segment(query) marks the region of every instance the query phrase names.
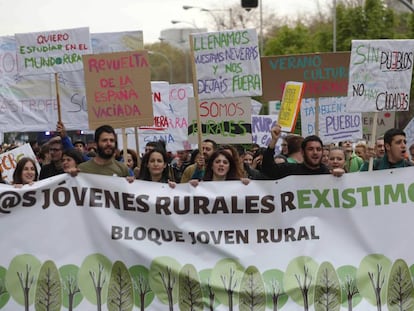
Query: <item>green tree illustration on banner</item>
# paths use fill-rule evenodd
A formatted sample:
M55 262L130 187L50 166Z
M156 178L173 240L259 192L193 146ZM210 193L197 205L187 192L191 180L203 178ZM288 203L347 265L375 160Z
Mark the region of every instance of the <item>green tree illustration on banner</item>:
M96 253L88 256L85 258L80 267L78 279L80 289L82 294L88 301L97 306L97 311L102 311L102 306L107 300L107 293L110 273L112 265L111 261L105 256L101 254Z
M315 286L314 299L314 305L315 311L323 311L327 310L332 311L339 311L341 306L341 291L339 279L335 270L332 264L328 262L323 262L319 267L316 278Z
M133 284L134 292L134 304L139 307L141 311L144 311L146 307L150 305L154 299L155 296L149 284L149 272L147 267L140 265L136 265L129 268L129 272L131 276Z
M127 268L124 263L120 261L116 261L112 267L111 275L108 286L108 294L107 303L108 311L132 311L134 304L134 296L133 285L131 277Z
M388 309L391 311L397 311L401 310L408 311L414 311L414 288L409 268L405 261L401 259L397 259L394 263L391 268L390 274L388 279L387 302Z
M36 289L35 294L35 307L36 311L57 311L61 310L62 302L62 286L59 272L54 262L50 260L44 262L41 267L37 281Z
M4 307L7 303L9 300L10 296L6 288L5 281L7 269L1 266L0 267L0 309Z
M199 276L197 271L193 265L188 264L184 265L179 274L179 292L178 299L179 307L180 311L203 311L203 296Z
M288 299L288 297L284 291L283 280L284 276L284 272L280 270L276 269L271 269L264 272L262 277L265 283L266 293L266 303L268 308L274 311L277 311L285 305Z
M391 263L390 259L380 254L371 254L364 257L361 262L357 271L357 285L361 295L370 303L375 306L377 306L377 310L380 311L382 305L386 303L386 286L387 278L389 274Z
M14 300L25 307L25 311L29 311L29 306L34 303L35 292L33 289L36 284L36 280L40 271L41 263L37 258L32 255L28 254L22 254L14 257L10 263L6 273L6 286L7 290Z
M285 291L293 301L300 305L304 306L304 310L308 311L310 306L313 304L314 292L314 286L316 274L318 268L318 264L311 257L305 256L301 256L295 258L291 260L287 267L283 280Z
M243 276L241 280L239 298L239 311L265 311L266 307L266 292L264 282L261 274L257 267L253 266L249 266L245 271Z
M216 295L222 304L229 307L229 311L233 310L234 306L238 305L239 299L238 295L240 287L241 280L244 272L243 266L235 259L226 258L219 261L214 267L212 272L211 283L212 287L216 289Z
M215 289L211 284L211 277L212 269L204 269L199 272L199 274L201 282L201 286L203 295L203 299L204 305L208 310L213 311L220 303L217 298L215 293Z
M348 311L352 311L354 307L360 303L362 299L357 286L356 275L357 270L356 267L348 265L338 267L337 272L338 276L341 283L342 297L342 306L347 307Z
M83 296L80 291L78 283L78 278L79 268L78 266L69 264L70 265L65 265L59 268L59 272L61 277L62 283L63 297L62 301L64 307L71 311L77 307L83 299Z
M168 305L170 311L173 311L173 306L178 300L178 277L181 267L180 263L173 258L165 256L166 257L158 257L154 259L151 263L150 270L150 275L149 279L151 288L159 300L164 304Z

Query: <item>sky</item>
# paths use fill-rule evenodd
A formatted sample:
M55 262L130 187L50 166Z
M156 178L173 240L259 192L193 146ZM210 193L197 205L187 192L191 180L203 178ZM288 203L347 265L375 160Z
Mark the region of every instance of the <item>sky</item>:
M90 33L127 31L138 30L143 30L144 44L159 42L161 29L190 27L194 25L200 28L207 28L211 23L212 16L207 12L203 12L198 9L184 10L183 5L193 6L213 10L229 8L235 5L240 5L241 0L119 0L115 1L101 0L72 0L68 1L52 0L0 0L0 36L14 35L16 33L26 33L85 27L89 27ZM271 10L278 16L295 16L318 10L318 5L327 11L330 0L262 0L263 12ZM170 20L186 21L184 23L173 25Z

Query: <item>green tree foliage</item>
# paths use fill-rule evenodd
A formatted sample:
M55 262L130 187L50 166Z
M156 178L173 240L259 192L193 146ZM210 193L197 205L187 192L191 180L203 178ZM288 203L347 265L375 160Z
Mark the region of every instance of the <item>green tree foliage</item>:
M83 297L80 291L78 283L78 278L79 268L78 266L69 264L70 265L65 265L59 268L59 271L62 282L63 297L62 299L64 307L71 311L78 306L83 299Z
M201 290L202 288L204 306L209 310L212 311L214 310L216 306L220 304L216 296L215 290L212 285L211 283L211 279L212 269L206 269L199 272L201 284Z
M239 311L265 311L266 307L266 293L263 279L258 269L254 266L249 266L244 273L241 281L239 297Z
M54 262L49 260L44 263L41 267L38 278L37 283L35 297L35 309L38 311L56 311L61 310L62 302L62 286L59 272Z
M108 294L107 303L108 311L132 311L134 304L134 296L133 285L131 277L127 268L122 261L116 261L112 267L111 275L108 286Z
M179 309L183 311L203 311L203 296L199 276L194 266L190 264L186 264L180 271L179 276Z
M5 278L7 270L4 267L0 266L0 309L4 307L7 303L9 301L10 297L9 293L7 291L5 283Z
M102 306L107 300L107 295L110 271L111 271L112 263L107 257L101 254L97 253L96 254L92 254L86 257L82 263L79 272L79 278L78 276L79 287L83 295L88 301L97 306L97 310L100 311L102 310Z
M328 262L323 262L320 266L317 273L315 285L314 301L315 307L315 311L339 311L341 306L341 291L340 286L339 279L335 270L332 264Z
M215 289L215 293L221 303L222 304L229 307L229 311L232 311L234 307L238 304L239 300L239 296L240 284L244 271L243 267L237 260L229 258L225 258L217 262L213 269L212 273L211 282L211 286Z
M151 263L149 277L150 282L150 286L159 300L164 304L168 305L170 311L173 311L173 306L178 300L178 277L181 267L180 263L173 258L165 256L166 257L158 257L154 259Z
M357 273L357 284L360 294L370 303L375 306L377 306L378 310L381 310L381 306L386 302L386 289L385 287L390 269L391 265L391 261L383 255L379 254L371 254L364 257L361 262L358 268Z
M311 257L305 256L301 256L295 258L290 261L285 272L284 278L283 280L285 291L293 301L300 305L304 306L305 311L309 310L309 306L313 304L315 281L318 265Z
M361 302L362 298L357 287L356 280L356 273L357 269L353 266L345 265L347 266L342 266L337 269L337 273L341 284L342 296L342 305L348 307L348 311L352 311L354 306L358 305Z
M35 290L32 289L35 287L36 282L41 266L41 262L37 258L32 255L28 254L22 254L14 257L10 263L6 275L6 286L7 290L14 300L18 303L25 306L25 310L28 311L31 304L33 304L35 295Z
M267 307L271 310L276 311L281 308L287 303L288 297L284 291L283 281L284 275L283 271L276 269L272 269L264 272L263 275L263 279L265 283L266 292L267 300Z
M135 305L139 307L141 311L144 311L146 307L150 305L154 298L154 293L150 287L149 282L149 273L148 269L144 266L140 265L136 265L129 268L129 272L132 278L134 291L134 301Z
M391 268L390 275L388 280L387 303L388 309L391 311L398 311L402 310L409 311L414 311L414 289L409 268L403 259L396 260Z

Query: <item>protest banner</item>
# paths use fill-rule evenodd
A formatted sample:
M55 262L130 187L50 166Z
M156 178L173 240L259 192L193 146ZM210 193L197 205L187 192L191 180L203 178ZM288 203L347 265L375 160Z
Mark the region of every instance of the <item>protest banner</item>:
M24 76L17 73L16 42L15 36L0 36L0 82L0 127L6 131L47 131L54 130L57 119L57 106L54 88L54 79L53 74L44 74ZM60 98L65 104L61 106L63 121L68 130L88 129L88 120L84 78L83 70L68 72L59 73L59 81ZM126 32L102 33L91 34L92 48L100 53L109 52L138 50L143 48L142 31L128 31Z
M281 102L281 107L278 116L278 123L281 127L283 132L293 132L296 124L298 114L299 114L302 98L305 87L302 82L297 82L289 81L286 82Z
M23 157L29 157L35 160L37 170L40 174L40 166L34 153L29 143L23 145L6 152L0 153L0 178L8 183L13 183L13 174L15 170L18 161Z
M307 176L292 176L276 181L256 181L244 186L240 181L202 182L195 188L188 184L180 184L174 189L163 183L139 181L130 184L122 178L80 173L76 178L63 174L17 189L7 185L0 185L0 227L4 233L0 255L0 279L4 289L0 302L0 309L13 310L38 308L46 293L57 309L71 305L75 310L84 311L95 309L119 310L121 301L128 302L130 310L187 310L186 303L191 301L202 309L243 310L250 306L248 297L255 297L264 310L321 310L326 294L337 311L352 305L355 310L395 310L397 302L408 305L413 285L410 270L414 261L414 251L402 242L412 231L413 205L413 168L347 174L339 178L329 175ZM405 289L396 293L395 288Z
M228 98L205 100L200 101L199 105L199 117L201 124L201 134L204 139L211 139L218 143L228 144L251 143L252 139L251 132L251 100L247 97L241 97L239 98ZM190 143L198 143L198 133L196 105L193 98L189 98L188 118L189 122L188 127L188 139Z
M356 113L346 112L347 97L333 97L331 98L319 98L319 136L324 143L332 143L349 140L351 141L355 141L363 138L362 127L363 123L361 113ZM315 123L316 107L314 99L303 99L301 106L301 120L302 136L315 135Z
M51 73L82 70L82 55L91 54L92 50L90 39L89 28L83 27L84 28L65 29L52 31L15 34L16 42L18 72L23 75Z
M258 96L262 95L262 84L261 77L260 58L257 34L255 29L245 29L241 30L230 30L217 32L197 33L191 35L192 39L190 43L194 59L195 73L194 85L199 99L209 99L235 97Z
M263 147L267 147L270 141L271 137L271 128L277 124L277 120L278 116L276 115L251 115L252 121L251 120L252 125L252 143L256 143Z
M372 131L374 119L374 114L377 114L377 123L376 138L384 135L387 130L395 127L395 112L385 111L381 112L362 112L362 123L363 139L369 142L372 138Z
M319 53L261 57L263 87L263 99L268 101L275 100L282 100L284 86L287 81L294 81L303 82L307 85L304 94L304 98L347 96L349 63L350 56L350 52L337 52L333 53Z
M88 104L88 109L89 129L94 129L105 124L110 124L115 128L123 128L139 126L151 126L153 123L153 111L151 94L150 73L150 68L147 51L141 50L142 51L121 52L91 55L83 56L86 91L86 96Z
M409 111L411 80L414 58L413 54L414 46L414 40L352 40L352 48L350 60L348 92L349 103L347 105L347 110L354 112L406 111Z

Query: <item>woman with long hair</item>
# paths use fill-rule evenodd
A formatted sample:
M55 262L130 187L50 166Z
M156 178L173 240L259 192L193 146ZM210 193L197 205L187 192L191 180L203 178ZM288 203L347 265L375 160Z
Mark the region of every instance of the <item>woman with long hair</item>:
M248 184L250 180L247 178L245 178L241 175L239 163L236 162L229 151L223 149L219 149L212 154L207 163L206 169L204 174L203 181L216 181L239 180L244 184ZM190 181L190 185L196 186L200 183L196 178Z
M175 188L176 184L170 176L170 172L168 162L168 157L166 152L161 149L155 148L144 154L142 160L138 179L148 181L159 182L164 183L168 183L171 188Z
M20 188L24 185L28 184L31 185L36 181L37 181L39 176L35 160L31 158L27 157L22 157L17 163L15 171L13 173L13 183L14 187L19 188Z

